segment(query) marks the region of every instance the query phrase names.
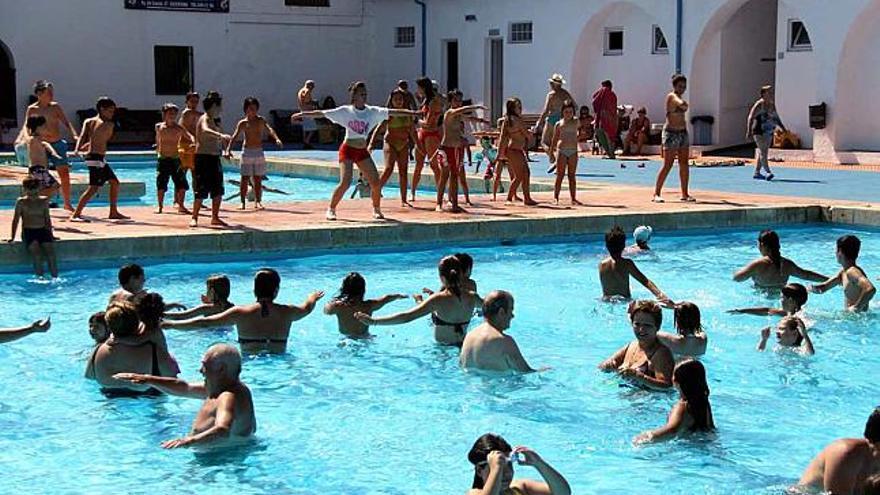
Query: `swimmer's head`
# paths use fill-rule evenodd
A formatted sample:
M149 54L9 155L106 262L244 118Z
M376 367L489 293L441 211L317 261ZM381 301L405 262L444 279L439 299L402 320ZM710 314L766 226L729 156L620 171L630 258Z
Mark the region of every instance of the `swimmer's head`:
M109 338L110 334L105 318L105 311L100 311L91 315L88 320L90 336L94 339L96 343L102 343Z
M687 79L684 75L680 74L676 74L671 77L672 85L676 94L681 95L686 91L687 85Z
M99 115L102 120L110 120L112 119L116 109L116 105L114 101L110 97L106 96L102 96L97 99L96 104L96 109Z
M224 391L222 387L238 381L240 376L242 358L238 349L228 344L222 343L212 345L205 353L202 359L200 371L204 375L209 397L215 397Z
M138 292L143 289L145 282L145 273L142 267L137 264L126 264L118 270L118 280L121 287L133 293Z
M254 293L257 300L267 301L274 301L279 292L281 279L279 274L276 270L269 268L262 268L256 274L254 280Z
M633 233L634 241L643 249L648 247L648 243L651 239L653 235L653 231L652 227L643 225L636 228Z
M367 98L367 91L366 84L362 81L355 81L350 85L348 89L350 97L351 104L356 105L365 105Z
M519 116L522 111L522 104L520 99L515 97L511 97L506 100L505 105L505 116Z
M460 261L462 268L463 272L462 273L464 277L470 277L472 273L473 265L473 258L469 254L462 252L452 255Z
M694 420L696 429L710 429L709 415L710 406L708 400L710 393L706 377L705 366L698 360L688 359L678 364L674 369L672 379L674 384L678 389L682 397L687 403L687 408Z
M460 260L454 256L447 256L442 258L438 265L438 270L441 281L444 287L448 289L457 295L461 295L461 282L463 274L463 269Z
M701 314L698 306L691 302L682 302L675 305L674 314L674 322L677 332L682 335L691 335L702 331L701 320Z
M779 236L775 231L767 229L760 232L758 240L759 249L762 255L769 257L778 269L781 265L781 248Z
M510 327L510 323L514 316L514 298L509 292L502 290L495 290L488 294L483 301L482 309L484 318L492 324L497 330L503 331Z
M878 407L873 410L867 421L864 432L865 437L871 444L880 444L880 407Z
M808 293L806 289L802 284L796 283L790 283L783 287L781 291L782 297L782 309L787 313L794 313L800 310L806 303L808 299Z
M157 293L147 293L136 302L136 308L139 320L147 327L155 328L158 327L165 312L165 306L164 301L161 295Z
M33 196L39 194L40 185L40 181L36 177L29 176L22 180L22 188L26 194Z
M260 105L259 100L253 96L249 96L244 99L243 106L243 112L249 117L255 117L259 111Z
M350 272L343 280L337 299L344 302L360 302L364 299L366 288L366 282L363 276L356 272Z
M853 235L845 235L837 239L837 259L840 264L854 264L859 256L861 242L859 238Z
M802 332L805 327L804 323L800 318L793 316L786 316L780 320L777 326L776 334L778 343L782 346L789 347L799 347L803 341L803 336Z
M574 102L570 99L566 99L563 103L561 110L564 118L569 119L574 118L576 111L576 106Z
M653 301L647 300L638 300L629 304L628 311L634 334L637 339L649 341L656 339L656 335L662 324L662 311L660 306Z
M620 226L614 225L605 235L605 246L612 258L620 258L626 246L626 234Z
M204 111L209 114L209 116L216 118L220 114L222 107L222 97L220 93L216 91L209 91L202 101Z
M136 335L139 329L139 325L140 321L135 307L131 303L125 302L114 302L107 310L105 314L105 319L109 332L114 336L122 338Z
M40 135L41 128L45 126L46 122L46 118L41 115L34 115L29 117L26 122L26 128L30 136L36 136Z
M213 275L206 279L206 294L211 303L215 304L228 302L231 290L231 286L229 278L224 275Z
M472 488L479 490L484 488L487 479L489 475L488 457L491 452L498 451L502 453L509 458L513 449L507 441L499 435L492 433L486 433L477 439L468 453L468 459L474 466L474 475ZM509 463L505 463L506 466L502 475L501 485L502 491L508 488L513 479L513 466Z

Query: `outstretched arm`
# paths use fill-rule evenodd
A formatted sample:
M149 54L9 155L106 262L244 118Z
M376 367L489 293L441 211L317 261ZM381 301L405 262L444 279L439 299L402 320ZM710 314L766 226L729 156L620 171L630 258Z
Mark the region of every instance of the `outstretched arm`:
M488 109L483 105L468 105L448 110L447 113L451 116L455 116L466 113L472 112L476 110L480 110L480 109L484 110Z
M291 308L293 316L292 321L296 321L303 318L311 313L314 309L317 303L324 295L324 291L315 291L309 295L301 306L292 305Z
M795 263L791 261L791 274L796 277L800 279L807 280L814 282L822 282L827 281L828 277L813 271L807 270L802 268Z
M414 320L431 313L434 309L438 295L434 294L411 309L387 316L383 317L373 317L364 313L357 313L353 316L363 323L369 325L393 325L407 323Z
M113 379L132 383L148 385L168 394L191 398L207 398L207 391L204 383L190 383L183 380L171 377L165 377L134 373L118 373L113 375Z
M732 314L745 314L761 316L766 316L770 315L779 316L784 316L786 313L782 310L777 308L763 307L752 307L750 308L741 308L728 310L727 313Z
M304 118L317 118L324 117L324 112L321 110L312 110L310 111L303 111L297 112L291 115L291 121L295 121Z
M0 344L11 342L23 338L33 333L42 332L46 332L51 326L50 318L36 321L29 325L23 327L4 329L0 329Z
M389 294L369 302L371 307L373 311L377 311L386 305L396 300L405 299L409 297L407 294Z
M734 273L733 280L737 282L741 282L746 280L752 277L755 270L761 263L763 261L760 259L756 259L746 265L738 271Z
M571 489L569 484L563 476L535 452L527 447L519 446L513 450L522 456L524 465L531 465L539 472L544 481L543 483L533 480L524 480L519 483L524 488L529 495L571 495Z
M834 276L830 278L819 284L807 286L809 291L814 293L821 294L834 287L841 284L844 274L844 270L841 270Z
M186 330L228 326L237 324L240 316L242 315L242 309L237 306L215 315L209 316L204 316L183 320L167 320L162 322L162 327L171 329Z
M201 316L205 316L209 309L213 308L213 304L203 304L187 310L176 312L167 312L162 316L166 320L185 320Z
M653 294L657 299L659 301L666 304L671 304L671 300L649 279L639 270L635 263L628 259L627 267L628 265L630 275L634 278Z

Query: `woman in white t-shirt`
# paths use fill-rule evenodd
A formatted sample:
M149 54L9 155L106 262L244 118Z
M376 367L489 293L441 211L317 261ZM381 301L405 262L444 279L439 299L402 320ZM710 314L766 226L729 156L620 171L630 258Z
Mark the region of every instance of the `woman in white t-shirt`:
M336 207L349 187L352 178L353 164L357 165L363 176L368 180L370 187L375 219L384 219L380 209L381 186L376 168L367 145L371 130L392 116L412 116L418 113L407 109L392 109L366 105L367 93L365 83L357 80L349 88L351 104L342 106L329 110L319 110L300 112L293 115L292 119L323 117L345 128L346 132L344 140L339 149L340 181L332 195L326 216L328 220L336 220Z

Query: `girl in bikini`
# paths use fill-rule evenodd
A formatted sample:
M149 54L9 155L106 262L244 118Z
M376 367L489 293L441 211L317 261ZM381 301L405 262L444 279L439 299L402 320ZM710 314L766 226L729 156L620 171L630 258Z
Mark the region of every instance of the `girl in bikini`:
M440 145L441 137L440 121L443 114L443 100L441 95L437 94L434 90L432 81L427 76L417 80L417 95L424 99L424 103L420 110L421 118L417 143L421 146L416 151L415 157L416 161L413 178L411 200L415 202L415 194L419 184L422 170L427 158L434 174L435 184L439 183L441 171L437 163L437 151Z
M658 174L656 181L653 202L658 203L664 203L661 192L666 179L677 157L679 162L681 195L681 202L696 202L694 198L690 196L688 191L689 177L689 139L685 115L689 107L687 102L682 98L687 86L687 78L679 73L672 77L673 90L666 96L666 120L662 133L662 144L664 163Z
M467 491L467 495L487 495L491 494L508 495L571 495L571 489L566 479L550 465L536 452L524 446L513 447L499 435L488 433L478 438L468 454L468 459L474 466L474 475L471 489ZM528 479L514 479L514 464L522 466L532 466L541 474L543 481Z
M384 142L383 151L385 159L385 167L380 178L381 187L385 187L396 167L398 171L398 178L402 208L412 206L407 200L409 148L411 142L415 144L417 150L421 150L421 144L417 138L414 117L410 116L390 116L386 122L375 129L368 149L373 149L375 140L384 132ZM395 88L389 97L387 105L390 109L407 109L407 93L399 88Z
M555 204L559 204L559 199L563 178L567 175L572 205L582 205L576 198L576 173L578 162L578 146L579 120L575 116L575 103L571 100L565 100L562 109L562 119L555 126L553 137L550 144L549 154L551 161L555 162L556 178L554 189Z
M506 163L510 168L511 180L507 200L508 205L517 200L516 194L517 188L522 188L524 205L533 206L539 204L530 197L530 172L527 161L527 149L531 134L524 124L521 117L522 109L521 101L516 97L506 100L506 111L502 121L499 139L499 153L497 161L502 164ZM502 166L497 167L494 191L497 192Z
M452 213L458 213L464 211L458 205L458 188L461 177L464 175L463 162L464 147L462 146L463 134L463 123L469 113L481 109L486 110L485 106L477 105L462 106L462 96L460 92L450 90L448 97L450 108L445 112L443 122L443 138L441 142L441 148L446 158L441 174L440 181L437 185L437 202L436 211L443 212L443 199L447 183L449 187L449 198L452 205ZM466 194L466 201L470 205L469 199Z

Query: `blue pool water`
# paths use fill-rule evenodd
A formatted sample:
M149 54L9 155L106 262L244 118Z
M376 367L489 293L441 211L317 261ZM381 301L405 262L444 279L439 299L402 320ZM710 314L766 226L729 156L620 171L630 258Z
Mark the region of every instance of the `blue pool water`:
M640 260L641 269L674 299L698 303L710 339L706 362L718 435L714 441L679 440L637 449L630 444L633 435L663 423L676 395L632 389L595 366L632 338L624 307L601 302L596 266L604 248L598 236L569 242L470 248L480 289L509 288L517 298L512 332L532 366L552 366L552 371L521 377L492 377L460 371L455 350L436 347L426 320L397 327L375 327L372 342L341 344L335 321L316 312L293 326L288 355L249 357L242 377L252 388L259 425L255 443L226 454L160 450L159 442L185 434L200 404L196 399L171 398L106 400L82 374L90 343L86 322L89 313L102 309L115 283L116 267L66 271L62 282L46 285L29 282L27 275L0 275L3 325L23 324L47 313L53 316L52 330L0 347L0 466L0 493L16 493L431 494L465 493L473 474L465 456L475 437L490 430L504 435L512 444L530 445L567 477L576 493L777 494L796 479L817 450L837 436L860 436L868 413L880 400L877 381L880 305L867 315L844 315L840 288L809 300L817 355L813 357L754 350L761 327L775 321L770 318L726 315L724 309L774 303L763 294L730 280L731 271L755 257L755 231L658 236L653 243L657 256ZM436 261L459 246L401 253L361 253L267 260L245 255L213 263L147 264L148 286L171 299L195 305L207 275L223 271L232 279L233 301L251 301L251 276L259 266L277 266L283 278L280 300L301 302L314 288L334 293L346 272L359 269L366 277L370 296L437 286ZM850 229L823 226L780 229L784 255L825 274L835 272L834 240ZM169 347L181 363L184 378L197 380L200 355L212 342L233 340L234 334L218 331L191 332L167 331ZM880 273L880 231L862 231L862 264L873 277ZM406 308L411 302L397 301L379 314ZM531 468L519 467L518 476L537 477ZM664 330L671 331L672 315L664 311ZM633 294L643 298L649 293L638 286Z

